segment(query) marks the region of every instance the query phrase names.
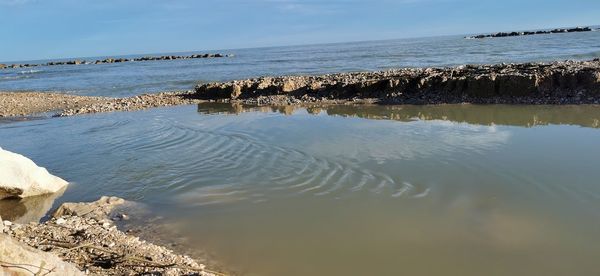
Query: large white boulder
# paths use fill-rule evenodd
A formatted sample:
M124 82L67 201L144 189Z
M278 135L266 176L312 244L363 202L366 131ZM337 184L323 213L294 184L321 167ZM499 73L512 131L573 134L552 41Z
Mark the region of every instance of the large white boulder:
M0 199L10 197L22 197L20 198L45 194L54 193L60 191L69 184L66 181L49 173L46 169L38 166L31 160L24 156L0 148Z

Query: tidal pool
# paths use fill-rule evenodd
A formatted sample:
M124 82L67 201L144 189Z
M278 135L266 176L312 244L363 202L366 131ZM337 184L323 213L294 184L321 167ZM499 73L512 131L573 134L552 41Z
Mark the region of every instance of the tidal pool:
M23 154L73 183L55 202L95 200L101 195L114 195L142 202L167 219L187 241L187 249L205 252L233 271L245 275L599 275L600 249L600 106L525 106L491 105L387 106L364 105L354 106L258 107L223 104L204 104L134 112L101 114L0 124L0 147Z

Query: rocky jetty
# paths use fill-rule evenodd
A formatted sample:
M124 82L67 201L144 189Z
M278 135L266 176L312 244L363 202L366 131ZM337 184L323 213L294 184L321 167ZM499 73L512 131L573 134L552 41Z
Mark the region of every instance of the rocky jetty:
M218 54L196 54L183 56L177 55L153 56L147 56L136 58L107 58L102 60L98 60L92 61L76 59L77 60L58 61L54 61L41 64L27 64L29 63L21 64L0 64L0 69L17 68L25 68L41 66L71 65L92 64L106 64L127 62L140 61L150 61L169 60L190 59L211 58L215 58L230 57L233 55L227 55L216 53Z
M250 99L263 99L276 96L290 98L289 102L295 103L337 99L351 100L362 99L376 99L379 103L398 104L481 103L538 104L600 104L600 58L590 61L570 61L547 63L501 64L493 65L468 65L449 68L409 68L375 72L342 73L317 76L299 76L265 77L219 83L209 83L196 86L196 98L213 100L218 99L227 101L238 100L253 103Z
M512 32L501 32L490 34L484 34L464 37L467 39L473 39L494 38L503 37L524 36L528 35L547 34L565 33L578 32L586 32L593 31L593 29L589 27L578 27L574 28L570 28L566 29L560 28L549 30L528 31Z

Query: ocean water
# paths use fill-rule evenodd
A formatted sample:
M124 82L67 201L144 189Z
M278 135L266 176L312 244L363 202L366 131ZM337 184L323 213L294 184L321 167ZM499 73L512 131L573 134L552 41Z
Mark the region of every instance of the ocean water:
M101 195L113 195L144 203L174 229L161 234L167 237L177 236L186 239L182 244L188 252L211 256L227 269L248 275L598 275L600 219L600 108L596 106L515 106L505 105L373 106L251 107L236 105L203 104L132 112L111 113L0 124L0 143L3 148L26 155L72 183L62 196L7 205L0 204L2 218L17 219L40 206L56 205L62 202L95 200Z
M381 70L401 67L449 66L474 63L549 61L570 59L583 60L600 57L600 31L592 32L541 35L475 40L468 40L460 36L454 36L348 43L234 50L210 51L236 55L230 58L202 59L144 62L131 62L114 64L40 67L19 69L0 70L0 90L30 90L59 91L82 95L121 97L144 93L171 90L190 90L197 83L240 79L267 75L320 74L337 72ZM93 57L86 60L95 60L105 57ZM192 54L205 52L176 53L179 54ZM41 63L46 61L29 61L35 63Z
M21 118L0 121L0 147L26 156L71 183L63 193L24 200L0 201L0 217L18 221L38 220L46 212L66 201L92 201L103 195L114 195L143 204L169 228L149 236L159 240L178 237L178 248L195 256L207 256L221 268L243 275L600 275L597 263L600 250L600 106L452 105L412 106L347 105L290 107L266 107L220 104L203 104L136 111L95 114L61 118ZM37 67L32 69L0 70L0 90L55 90L82 95L121 96L175 89L191 89L196 82L219 81L266 75L317 74L332 72L374 70L410 66L449 66L457 64L591 59L600 56L600 32L593 32L477 40L464 40L461 36L307 46L221 51L236 54L231 58L166 61L95 65ZM147 229L157 226L157 221L141 225Z

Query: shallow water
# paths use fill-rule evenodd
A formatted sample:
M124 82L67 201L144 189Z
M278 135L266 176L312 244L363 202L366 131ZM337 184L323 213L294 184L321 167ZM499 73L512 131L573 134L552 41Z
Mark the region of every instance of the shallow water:
M600 57L600 31L589 32L542 35L473 40L465 39L461 36L454 36L315 45L215 51L236 56L229 58L176 60L170 61L136 62L94 65L64 66L45 66L32 68L0 70L0 90L26 90L61 91L82 95L109 96L121 97L143 93L170 90L189 90L198 82L223 81L268 75L309 74L333 73L337 72L378 70L401 67L449 66L471 63L527 62L536 61L552 61L570 59L586 60ZM85 60L95 60L106 57L93 57ZM188 55L201 52L175 53ZM134 54L126 57L140 57ZM43 61L33 61L29 63L40 63Z
M124 113L113 113L0 124L0 146L27 156L73 183L56 202L95 200L101 195L114 195L142 202L174 223L189 241L188 246L199 251L205 251L228 267L247 275L548 275L598 275L600 220L600 106L519 106L497 105L383 106L313 106L302 108L249 107L237 105L204 104Z

